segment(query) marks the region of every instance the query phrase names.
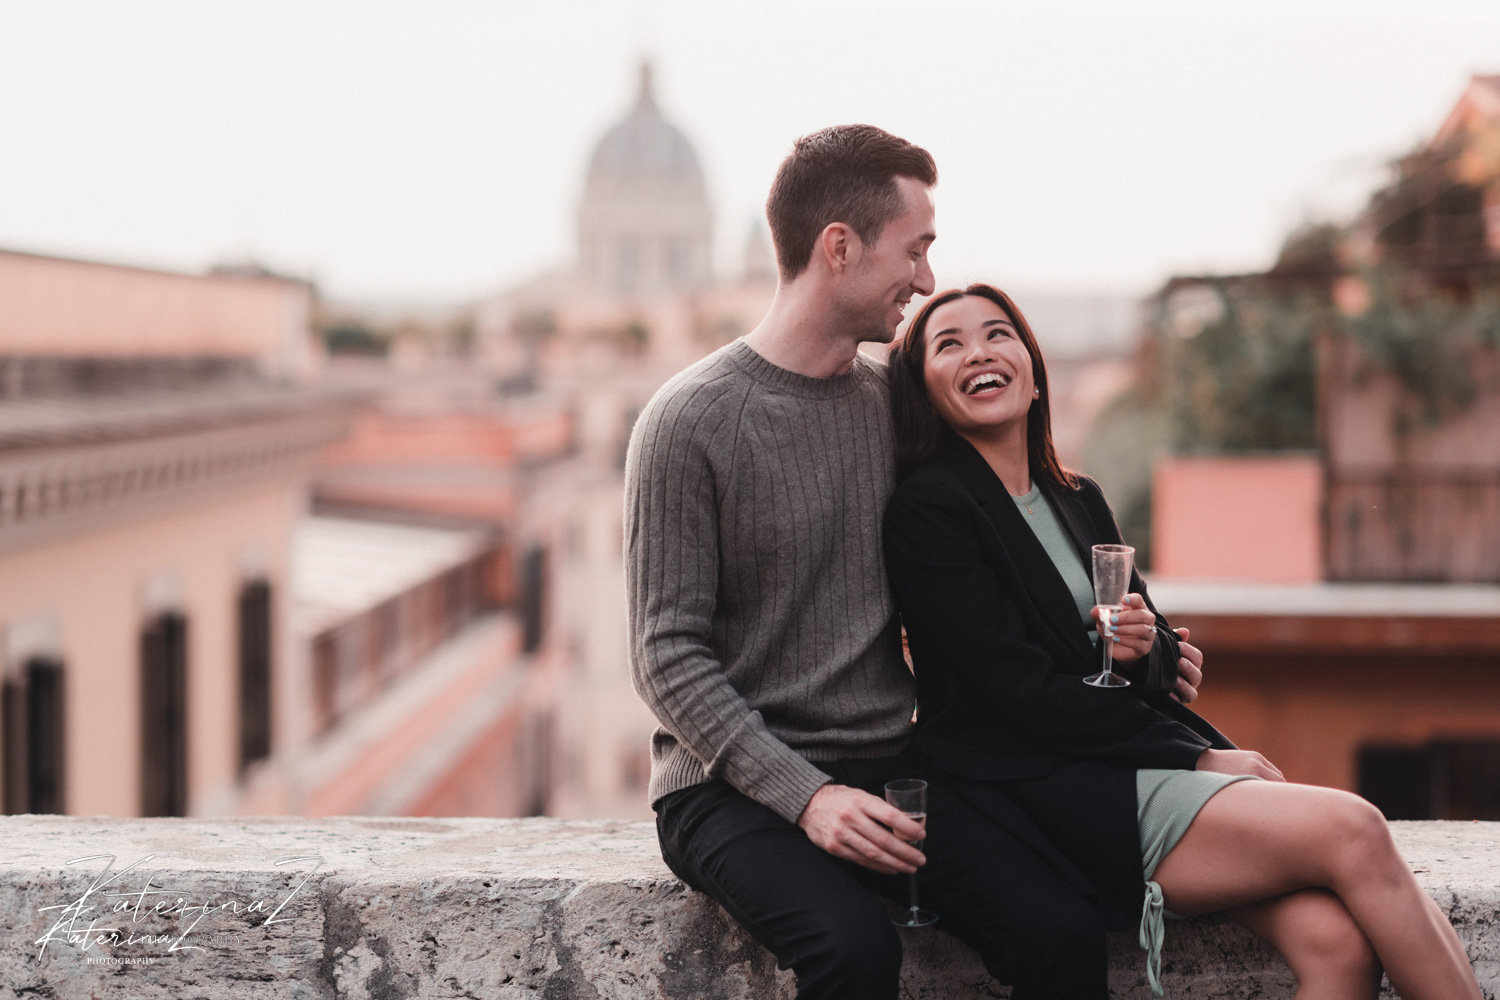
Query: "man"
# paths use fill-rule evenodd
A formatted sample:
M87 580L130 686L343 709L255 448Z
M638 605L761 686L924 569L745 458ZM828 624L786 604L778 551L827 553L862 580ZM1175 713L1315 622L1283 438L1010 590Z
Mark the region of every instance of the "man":
M766 207L781 279L770 312L753 332L677 375L658 392L635 426L628 455L625 527L632 673L636 688L662 723L653 738L651 788L664 859L685 882L713 897L797 976L799 997L895 998L899 982L900 938L870 889L904 901L908 874L919 870L923 905L939 913L943 927L974 947L1016 999L1106 997L1103 929L1085 883L1060 871L1023 815L982 816L903 753L914 711L914 682L905 664L881 558L880 520L894 483L894 454L885 368L856 351L861 341L891 342L911 298L935 290L926 252L933 241L935 166L928 152L869 125L828 128L800 139L777 173ZM880 797L885 781L924 776L932 783L923 855L924 829Z

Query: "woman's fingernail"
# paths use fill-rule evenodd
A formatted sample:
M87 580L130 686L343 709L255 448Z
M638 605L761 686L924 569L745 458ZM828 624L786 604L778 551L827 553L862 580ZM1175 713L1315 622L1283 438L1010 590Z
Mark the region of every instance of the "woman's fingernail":
M1111 634L1115 633L1117 630L1117 626L1112 624L1107 627L1107 632Z
M1116 635L1112 635L1110 638L1112 642L1120 642L1120 637Z
M1117 615L1112 615L1110 619L1112 624L1118 624L1119 619Z

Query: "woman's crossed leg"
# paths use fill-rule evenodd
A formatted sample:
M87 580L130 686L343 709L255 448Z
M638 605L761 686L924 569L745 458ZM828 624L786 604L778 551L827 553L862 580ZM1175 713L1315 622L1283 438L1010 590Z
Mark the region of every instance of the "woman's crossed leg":
M1398 991L1408 1000L1477 1000L1481 995L1462 945L1442 912L1424 892L1396 848L1384 818L1372 805L1355 795L1333 789L1268 781L1241 781L1223 788L1206 803L1179 842L1153 873L1168 909L1188 915L1223 909L1280 949L1299 980L1299 1000L1375 996L1379 976L1360 940L1366 940Z
M1366 937L1337 896L1325 889L1305 889L1263 901L1229 909L1229 916L1273 945L1282 955L1298 980L1297 1000L1368 1000L1378 994L1382 971L1379 959Z

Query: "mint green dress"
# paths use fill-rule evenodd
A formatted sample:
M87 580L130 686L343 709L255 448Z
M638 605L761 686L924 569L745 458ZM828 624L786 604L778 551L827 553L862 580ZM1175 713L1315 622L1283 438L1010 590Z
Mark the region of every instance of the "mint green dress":
M1241 780L1251 780L1253 776L1221 774L1196 770L1138 769L1137 773L1137 808L1145 892L1139 935L1140 946L1147 952L1147 973L1154 996L1164 996L1160 975L1165 916L1176 916L1163 908L1161 888L1151 877L1161 861L1177 844L1205 803L1223 787ZM1024 519L1048 553L1069 588L1084 623L1091 623L1094 598L1091 580L1077 552L1036 482L1025 496L1012 496ZM1096 646L1100 638L1096 630L1089 633Z

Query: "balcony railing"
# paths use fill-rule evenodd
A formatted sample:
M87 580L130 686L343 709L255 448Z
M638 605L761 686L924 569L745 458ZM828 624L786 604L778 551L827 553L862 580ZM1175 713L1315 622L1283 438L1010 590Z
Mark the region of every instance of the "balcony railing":
M1332 472L1327 484L1327 578L1338 581L1383 581L1500 583L1500 470L1474 470L1460 473L1406 472Z

